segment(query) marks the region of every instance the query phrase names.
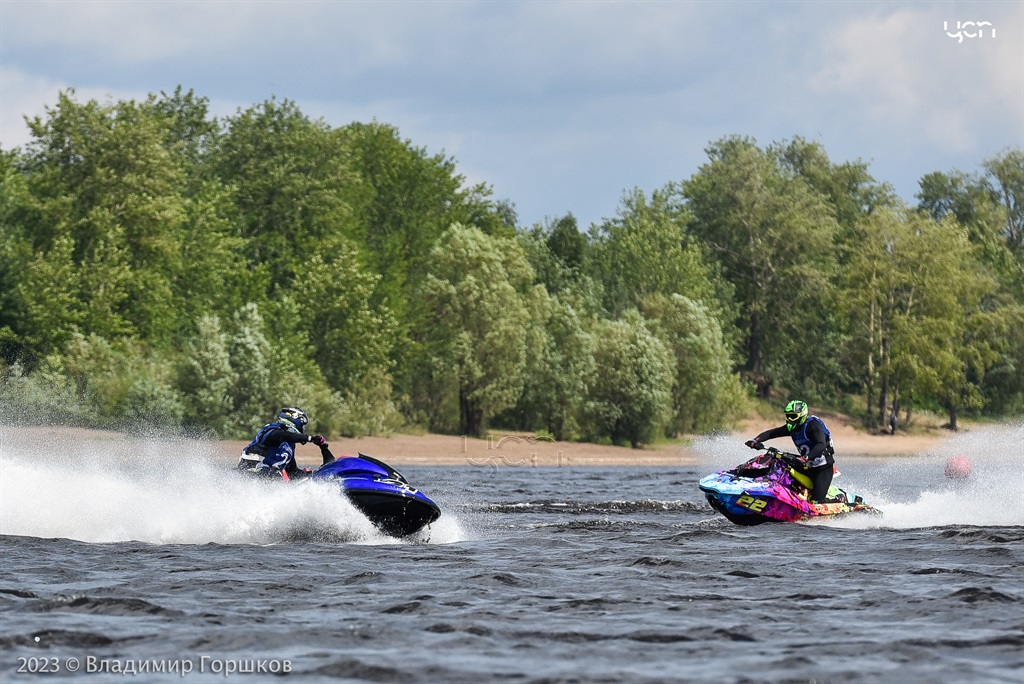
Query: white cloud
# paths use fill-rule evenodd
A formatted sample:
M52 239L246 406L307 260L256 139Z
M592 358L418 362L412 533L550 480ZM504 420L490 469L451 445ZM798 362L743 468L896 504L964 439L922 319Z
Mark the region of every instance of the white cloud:
M0 69L0 146L6 149L24 145L32 139L25 118L45 117L47 107L55 107L59 91L70 89L71 85L43 76L30 74L5 66ZM75 89L75 98L80 101L96 100L103 103L124 100L144 100L147 92L136 90L86 87Z
M33 118L44 114L46 104L62 86L55 83L44 77L32 77L17 70L4 67L0 69L0 146L6 149L24 145L31 138L25 122L25 117Z
M189 43L187 32L173 30L166 22L170 3L110 2L96 0L85 2L60 2L48 1L3 3L4 38L8 52L23 49L61 50L68 55L87 56L93 59L101 58L101 64L117 61L136 65L179 55ZM178 8L196 6L183 2Z
M924 172L973 164L1024 136L1024 47L1022 3L812 2L441 2L105 0L1 2L0 143L6 148L25 142L22 114L39 115L63 87L74 86L80 99L139 98L180 84L209 99L211 115L224 117L274 96L295 100L305 114L336 126L375 119L397 126L415 145L454 156L469 180L493 183L497 195L515 201L527 222L573 210L584 222L612 214L622 191L638 185L649 190L697 171L707 142L730 133L755 136L763 144L799 135L824 142L833 159L867 158L879 179L897 181L910 188ZM998 38L959 45L942 33L943 19L993 20Z
M813 88L822 96L836 98L866 118L860 128L882 130L891 137L945 146L962 151L974 149L1000 132L1008 145L1014 142L1013 122L1024 116L1024 67L1022 59L1021 4L996 6L985 3L997 26L1005 27L1002 37L960 44L946 35L943 25L953 11L948 5L926 5L887 13L873 12L865 16L843 21L824 37L821 53L823 64L812 77Z
M852 21L843 27L839 27L838 35L829 35L822 47L823 66L815 76L814 85L825 93L854 95L867 99L869 112L878 119L901 119L911 115L922 104L916 87L920 80L917 67L919 59L911 31L922 23L913 11L895 12L887 17L870 17Z

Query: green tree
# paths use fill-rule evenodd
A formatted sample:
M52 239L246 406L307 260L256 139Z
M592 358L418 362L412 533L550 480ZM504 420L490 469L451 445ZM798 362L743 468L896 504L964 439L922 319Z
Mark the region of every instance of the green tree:
M109 338L138 335L157 347L179 346L195 331L197 317L209 311L229 313L254 296L252 272L241 253L245 241L239 238L233 191L206 170L207 149L216 136L216 121L206 121L206 102L178 89L174 96L106 104L77 102L73 90L61 94L55 107L31 123L34 138L18 168L30 199L21 201L15 220L7 227L24 255L26 248L42 261L53 261L63 269L63 286L69 296L64 309L76 328ZM30 321L25 332L48 347L30 350L44 354L68 341L68 323L56 325L51 333L43 334Z
M892 188L887 184L877 182L869 173L867 164L860 160L849 162L833 163L822 145L797 136L791 140L780 142L769 146L769 153L774 155L781 169L794 173L805 180L813 189L827 201L840 228L838 236L841 242L847 242L858 223L877 209L896 206L898 201Z
M668 296L653 293L640 301L641 311L649 326L673 355L675 375L672 385L672 417L667 426L667 435L728 429L746 407L745 393L738 375L732 372L732 360L719 322L705 306L679 294Z
M376 121L370 123L353 123L339 130L351 147L351 166L362 180L358 193L353 195L355 240L366 252L366 270L381 275L373 296L373 306L391 311L397 326L392 349L394 376L399 392L411 394L416 391L418 359L424 353L414 332L430 324L418 296L429 269L431 250L444 231L454 223L475 226L491 236L514 236L514 210L508 205L491 201L489 188L483 184L467 187L465 177L458 172L455 160L443 153L433 154L401 137L398 128Z
M826 389L836 378L834 339L829 336L842 327L834 318L830 274L836 270L832 243L838 228L830 206L803 178L781 167L773 156L758 148L753 140L731 136L712 144L707 150L710 161L680 187L692 217L686 229L706 244L721 265L723 275L734 285L740 309L738 325L746 332L746 372L764 398L778 377L792 390L806 388L813 382Z
M211 161L219 177L233 184L241 235L245 240L245 255L252 264L265 264L267 269L266 288L287 286L322 242L337 235L351 235L355 229L351 199L358 196L360 180L350 167L351 155L347 138L342 132L333 130L322 121L310 121L293 102L272 99L241 112L226 121L227 130L220 138Z
M671 191L655 191L649 200L641 190L637 189L625 196L617 217L591 229L589 256L591 272L603 285L606 309L613 317L636 305L639 299L652 293L669 294L681 293L698 300L717 301L716 279L695 242L687 236L685 227L689 219L688 213Z
M193 90L186 91L179 85L172 94L161 92L160 97L152 97L154 110L169 121L166 145L173 155L182 157L191 179L200 183L208 181L209 171L208 157L216 147L221 132L219 121L209 116L208 98L197 96Z
M1024 295L1024 194L1024 151L1012 149L983 162L987 175L981 176L954 170L949 173L935 172L927 174L921 180L918 194L919 206L937 221L951 215L967 229L971 241L984 249L984 259L996 267L1004 283L1010 286L1019 299Z
M27 273L26 265L33 259L31 243L18 227L31 200L26 175L21 170L21 156L18 150L9 152L0 150L0 357L12 362L24 353L24 342L21 338L27 331L26 313L23 300L19 295L19 285Z
M935 400L949 411L951 427L956 428L958 411L981 406L982 396L979 386L987 369L997 362L1009 311L992 306L996 283L980 268L963 227L951 217L939 222L919 213L886 210L878 212L862 224L864 248L849 266L846 300L854 334L850 340L854 358L859 358L872 424L884 421L890 406L899 404L903 396L918 401Z
M1001 233L1003 217L995 192L985 179L958 171L948 173L934 172L926 175L919 181L920 189L917 194L918 208L926 212L934 221L939 221L952 216L968 231L969 240L983 250L987 261L1009 265L1011 261L1009 249Z
M536 282L544 287L549 294L573 305L582 315L599 315L603 310L603 300L602 286L584 268L589 252L589 244L585 235L578 233L574 217L570 215L547 225L538 225L519 231L518 240L534 270Z
M592 426L598 435L609 435L615 444L626 440L634 449L653 439L662 432L671 415L672 401L671 390L675 369L671 352L647 327L644 320L636 310L628 310L620 320L598 322L593 333L596 340L594 356L598 371L589 394L587 409Z
M583 269L588 256L589 244L586 236L579 230L576 218L570 213L554 222L546 237L546 243L552 255L567 269L572 273L578 273Z
M235 312L231 327L231 334L227 336L227 351L234 381L230 391L233 422L232 431L236 434L251 434L266 422L265 417L277 401L272 388L271 363L273 351L265 333L265 325L257 304L250 302Z
M1004 212L1004 224L1003 231L1007 245L1018 258L1018 264L1024 257L1024 148L1010 148L983 163L988 175L990 186Z
M182 192L186 177L182 160L167 149L170 122L155 111L152 98L140 104L132 100L103 105L96 102L78 103L70 90L59 95L57 106L28 123L34 139L28 146L26 163L30 187L38 204L23 226L34 238L33 248L46 254L61 236L73 239L72 261L81 272L79 298L83 329L107 337L138 333L150 339L166 339L180 327L180 300L175 297L173 282L180 269L180 236L185 214L186 199Z
M427 150L401 138L398 130L386 123L351 123L343 130L352 148L352 167L364 181L365 188L356 207L361 240L369 248L373 270L382 275L384 288L393 307L410 285L416 287L424 276L430 251L438 238L457 218L457 207L465 201L464 178L458 174L454 160L442 154L431 155Z
M582 415L585 401L597 370L594 358L594 339L588 328L588 323L572 304L549 295L542 285L535 285L527 295L527 304L530 314L526 340L527 352L524 373L524 387L515 410L519 428L530 430L542 428L559 440L574 439L580 436Z
M13 293L15 318L12 322L18 337L17 354L35 361L37 356L44 356L56 350L62 350L81 325L83 318L82 306L79 297L79 272L73 261L73 241L69 236L56 240L48 252L36 251L29 256L25 251L29 248L23 243L7 243L16 258L20 253L24 259Z
M132 381L124 397L123 417L136 430L155 429L173 429L182 426L185 413L185 399L176 388L176 375L172 364L158 357L143 359L132 374Z
M380 276L368 273L360 267L357 249L351 241L340 238L330 241L321 248L321 253L309 259L294 283L293 293L297 301L304 303L304 313L300 318L300 327L306 331L317 362L328 382L336 388L347 388L358 383L373 369L381 369L386 375L392 368L392 347L395 343L397 323L387 306L374 304L373 297Z
M236 372L231 362L228 336L222 329L219 317L208 314L200 319L197 336L188 346L179 377L179 386L185 396L189 397L184 416L188 424L201 428L207 428L222 436L232 435L234 428L231 424L234 410L232 392L237 380Z
M173 338L175 345L180 347L188 336L195 332L197 323L203 315L213 312L227 317L250 301L264 306L267 300L266 283L269 279L269 270L265 264L253 264L244 257L246 240L238 235L237 217L230 188L217 181L208 181L199 185L188 202L180 245L180 258L181 268L173 284L181 309L182 327Z
M163 357L153 354L143 345L130 339L108 340L93 333L87 337L76 331L63 351L47 356L34 375L52 396L60 396L63 390L71 390L64 396L75 408L69 411L62 407L63 418L88 426L129 430L142 430L154 428L174 428L180 425L184 410L183 399L174 386L173 364Z
M516 242L507 238L489 236L477 228L454 224L441 237L431 253L430 269L423 287L424 302L430 318L427 328L420 332L425 343L425 369L422 376L431 389L428 412L434 428L451 426L446 418L448 397L457 397L458 430L463 434L479 435L490 417L513 406L523 390L527 331L530 316L523 298L533 279L533 273L523 252Z
M1019 245L1024 212L1024 152L1010 149L984 162L985 175L966 174L960 171L930 173L922 178L917 196L920 208L937 221L953 218L966 229L968 238L976 250L979 271L992 276L999 284L999 294L986 296L981 300L986 311L998 311L1005 327L1007 340L1024 338L1024 327L1017 312L1024 304L1024 251ZM981 390L986 404L1001 411L1015 411L1024 405L1024 345L1001 344L999 358L985 374Z
M26 424L33 425L87 425L95 421L90 409L80 401L71 382L63 372L47 373L45 361L30 373L19 361L9 364L0 361L0 418L8 425Z

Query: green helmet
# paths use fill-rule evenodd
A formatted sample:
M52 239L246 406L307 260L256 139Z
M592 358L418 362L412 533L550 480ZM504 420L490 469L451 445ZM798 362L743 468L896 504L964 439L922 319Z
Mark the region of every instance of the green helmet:
M798 400L792 400L785 407L786 426L791 431L803 424L806 420L808 416L808 408L805 402Z

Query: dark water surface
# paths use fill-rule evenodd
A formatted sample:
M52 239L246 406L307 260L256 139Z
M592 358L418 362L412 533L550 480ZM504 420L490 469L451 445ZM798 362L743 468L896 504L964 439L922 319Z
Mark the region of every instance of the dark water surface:
M0 441L0 681L266 681L272 675L225 672L261 662L305 681L442 682L1024 682L1024 501L1019 484L1024 430L1014 427L964 437L933 454L892 459L840 457L840 481L885 509L884 517L855 517L822 523L736 527L711 511L695 484L700 476L746 458L737 445L711 440L701 445L701 465L672 468L402 468L408 479L435 498L446 512L427 538L402 543L379 536L357 512L331 492L300 492L223 479L202 452L171 470L149 442L132 445L138 458L126 461L112 445L46 445L31 466L13 453L25 447L10 430ZM968 455L976 466L971 480L958 486L946 480L941 468L951 453Z

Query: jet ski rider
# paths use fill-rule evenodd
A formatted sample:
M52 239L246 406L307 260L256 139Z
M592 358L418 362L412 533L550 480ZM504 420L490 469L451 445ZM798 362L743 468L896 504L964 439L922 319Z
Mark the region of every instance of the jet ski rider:
M324 464L334 460L324 436L317 434L312 436L305 433L305 428L308 423L308 416L301 408L287 407L280 410L277 422L268 424L260 429L249 445L243 448L238 466L239 470L247 471L263 477L280 477L287 480L308 475L308 471L298 468L295 458L295 444L312 443L320 447Z
M744 444L753 449L764 449L764 441L790 435L803 460L799 465L811 480L813 484L811 499L814 503L824 503L834 475L834 450L829 430L821 419L813 415L808 415L808 408L806 402L795 400L789 402L785 408L786 424L763 432Z

